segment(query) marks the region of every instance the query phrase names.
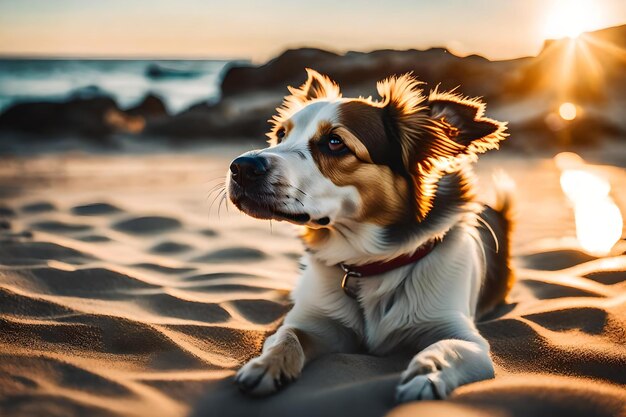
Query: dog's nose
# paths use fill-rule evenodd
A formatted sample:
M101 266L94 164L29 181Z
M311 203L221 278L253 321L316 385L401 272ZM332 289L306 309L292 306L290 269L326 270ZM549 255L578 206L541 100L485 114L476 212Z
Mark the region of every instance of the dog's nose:
M264 177L268 170L267 166L267 162L264 158L257 156L251 157L238 157L230 164L231 177L236 183L243 187L261 179Z

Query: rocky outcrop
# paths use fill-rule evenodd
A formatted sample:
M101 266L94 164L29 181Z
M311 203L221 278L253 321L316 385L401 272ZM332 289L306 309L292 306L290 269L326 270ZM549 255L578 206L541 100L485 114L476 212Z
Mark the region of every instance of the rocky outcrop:
M106 96L84 98L80 97L73 97L64 102L28 102L15 104L0 115L0 130L6 130L45 135L68 134L75 134L87 137L99 138L113 133L114 129L106 120L106 116L112 111L119 111L119 107L113 98Z
M152 136L168 138L172 141L185 140L198 140L240 138L262 138L268 127L267 121L273 110L263 107L242 112L225 102L216 105L206 104L200 104L193 106L189 109L171 117L156 119L148 122L144 134L148 136Z
M158 96L154 94L149 93L136 105L126 110L125 113L131 116L137 116L142 117L146 119L163 117L168 115L166 107L162 99Z
M500 93L503 85L512 74L507 70L519 65L519 62L507 61L492 62L482 57L474 55L462 58L454 55L442 48L433 48L425 51L411 50L402 51L390 50L380 50L367 53L359 52L348 52L344 56L321 50L305 48L307 49L288 50L278 57L259 67L243 66L233 66L225 74L222 85L223 98L228 98L259 91L270 92L277 90L284 95L287 85L301 85L305 80L304 68L311 68L328 75L340 84L347 94L372 95L376 93L375 85L377 81L392 75L412 72L432 88L441 83L442 88L450 89L462 84L467 94L494 97Z

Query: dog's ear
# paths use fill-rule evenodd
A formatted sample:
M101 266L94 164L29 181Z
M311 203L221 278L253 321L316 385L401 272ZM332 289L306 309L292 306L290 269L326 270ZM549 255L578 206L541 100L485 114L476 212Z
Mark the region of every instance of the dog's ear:
M306 82L298 88L289 87L290 94L302 102L310 101L315 99L326 98L337 98L341 96L339 86L327 76L323 75L312 69L306 67L307 77Z
M377 85L377 89L382 98L380 103L383 113L383 121L387 135L393 143L399 144L403 164L408 172L415 173L419 164L430 164L431 160L453 157L465 151L465 146L450 139L441 128L442 124L430 117L427 99L419 87L423 84L409 73L397 77L393 77L380 81Z
M378 105L383 112L382 117L386 134L392 144L399 146L402 162L414 182L416 204L418 219L423 220L431 209L437 181L445 170L453 167L462 155L473 157L477 154L498 146L498 142L506 137L506 124L489 119L483 118L484 104L477 100L468 99L449 93L440 94L436 90L426 98L419 87L421 83L410 74L406 74L399 77L392 77L379 82L377 88L382 98Z
M432 206L438 172L436 166L436 161L446 160L450 157L460 154L466 147L448 138L430 116L426 98L419 87L421 83L409 73L398 77L393 77L380 81L377 85L377 89L382 99L378 104L382 111L382 118L385 132L391 146L398 148L400 152L401 162L413 182L416 214L419 221L423 220L428 214Z
M463 154L472 154L481 153L491 149L497 148L500 141L506 138L506 123L500 122L483 117L485 110L485 104L478 99L469 99L453 93L440 93L436 90L430 94L428 102L430 116L440 127L449 139L464 147Z
M435 90L426 98L419 87L422 83L409 74L393 77L379 82L377 86L382 99L380 103L384 112L383 117L388 134L396 137L401 147L404 164L410 171L417 163L428 164L434 160L453 159L463 155L472 156L497 147L499 142L506 138L506 124L483 117L485 106L479 99L469 99L453 93L441 93Z

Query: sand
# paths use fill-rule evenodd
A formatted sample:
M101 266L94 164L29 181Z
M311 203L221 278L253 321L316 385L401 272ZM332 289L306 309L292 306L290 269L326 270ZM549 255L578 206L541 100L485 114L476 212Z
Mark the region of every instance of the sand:
M262 400L245 398L231 382L235 369L258 352L265 336L274 330L289 307L288 292L297 278L298 257L302 249L292 225L246 218L207 194L220 183L229 160L250 145L244 144L186 153L132 154L121 155L61 154L0 160L0 414L10 416L325 416L500 415L626 415L626 258L622 241L610 257L598 259L580 252L575 241L573 214L558 186L558 171L549 157L519 157L504 153L487 157L478 167L482 196L489 199L489 177L494 168L504 167L518 184L518 227L513 244L519 280L508 303L478 325L491 344L497 378L460 388L449 401L414 403L397 408L392 393L408 357L404 355L380 358L359 354L330 355L308 365L301 379L274 397ZM623 168L603 167L615 190L626 190L626 172ZM626 193L613 193L618 206L626 213Z

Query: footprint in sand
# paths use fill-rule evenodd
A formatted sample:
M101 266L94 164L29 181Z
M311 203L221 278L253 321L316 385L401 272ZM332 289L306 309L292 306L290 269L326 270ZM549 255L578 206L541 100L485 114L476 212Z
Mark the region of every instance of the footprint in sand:
M174 254L184 252L193 249L193 247L189 245L183 243L179 243L174 241L165 241L167 242L162 242L156 245L150 249L151 252L159 254Z
M80 237L76 239L84 242L93 243L110 242L111 240L109 237L101 235L88 235Z
M102 202L96 202L83 205L79 205L72 208L71 210L73 214L85 216L93 216L115 214L121 212L122 210L115 206L108 203Z
M156 290L160 288L156 285L150 284L139 279L107 268L97 267L99 268L90 268L78 269L70 271L52 268L30 268L30 283L41 287L41 292L54 294L97 299L121 299L137 297L136 293L130 296L129 291L136 290Z
M618 270L614 271L603 271L591 272L587 274L583 275L584 277L605 285L612 285L620 283L626 281L626 271L621 271Z
M534 269L554 271L571 267L597 258L580 251L571 249L549 251L528 255L523 257L523 260L526 267Z
M56 207L52 203L46 202L36 202L25 205L21 207L21 211L25 213L35 214L36 213L48 212L56 210Z
M218 279L231 278L254 278L258 276L246 273L234 272L216 272L214 273L209 273L191 276L185 278L185 281L191 282L202 281L209 281Z
M74 389L79 388L92 395L128 398L135 393L122 384L102 376L89 370L56 358L50 358L32 354L12 357L9 365L6 361L0 367L0 373L13 378L14 382L27 386L32 389L36 389L41 381L45 381L45 386L65 385ZM55 340L50 340L50 335L55 331L50 325L48 328L39 330L33 329L30 338L35 339L37 346L42 347ZM84 411L77 407L71 409L79 414L92 415L92 411ZM59 404L55 407L53 402L49 402L52 409L59 410L68 409ZM23 375L38 375L34 380ZM74 330L80 330L81 326L74 325ZM27 333L27 329L21 328L22 333ZM71 404L70 399L64 404ZM41 336L41 339L37 340L37 335Z
M230 314L222 307L218 304L212 303L196 302L182 299L166 294L155 294L139 297L136 302L148 311L161 317L173 317L182 319L202 321L208 323L214 323L225 322L231 318Z
M0 206L0 217L14 217L16 214L14 210L8 207L4 206Z
M31 224L32 228L48 232L59 233L68 233L86 231L92 229L92 226L84 224L79 224L69 223L57 221L51 220L53 221L44 221L38 222Z
M181 227L182 225L180 221L174 218L158 216L143 216L124 220L114 224L113 228L119 231L131 234L143 235L160 233L177 229Z
M596 297L601 296L594 292L572 286L546 282L539 280L526 279L520 282L520 284L530 289L537 298L541 300L568 297Z
M183 267L179 268L173 267L169 267L157 264L151 263L138 263L138 264L131 265L135 267L157 272L164 274L173 274L186 273L191 272L196 270L196 268L190 267Z
M289 310L290 306L263 299L251 299L249 300L237 300L231 301L231 304L248 320L253 323L260 324L268 324L273 322L280 318Z
M192 286L184 287L184 290L197 292L220 293L242 293L251 294L262 293L270 291L275 291L275 289L273 288L261 286L255 286L240 284L219 284L217 285L196 285Z
M214 237L218 235L218 234L215 230L209 229L205 229L198 232L201 234L208 237Z
M607 311L599 308L589 307L576 307L572 308L561 309L554 311L553 310L527 315L523 317L553 331L564 331L578 330L590 334L602 334L606 328L611 326L608 322L609 315Z
M245 247L234 247L219 250L203 255L192 260L194 262L232 262L230 261L244 262L259 261L267 258L267 254L264 252L257 249Z
M71 248L48 242L14 242L8 241L0 245L0 264L11 265L31 265L40 263L50 260L56 260L69 263L78 264L82 264L95 259L91 256Z

